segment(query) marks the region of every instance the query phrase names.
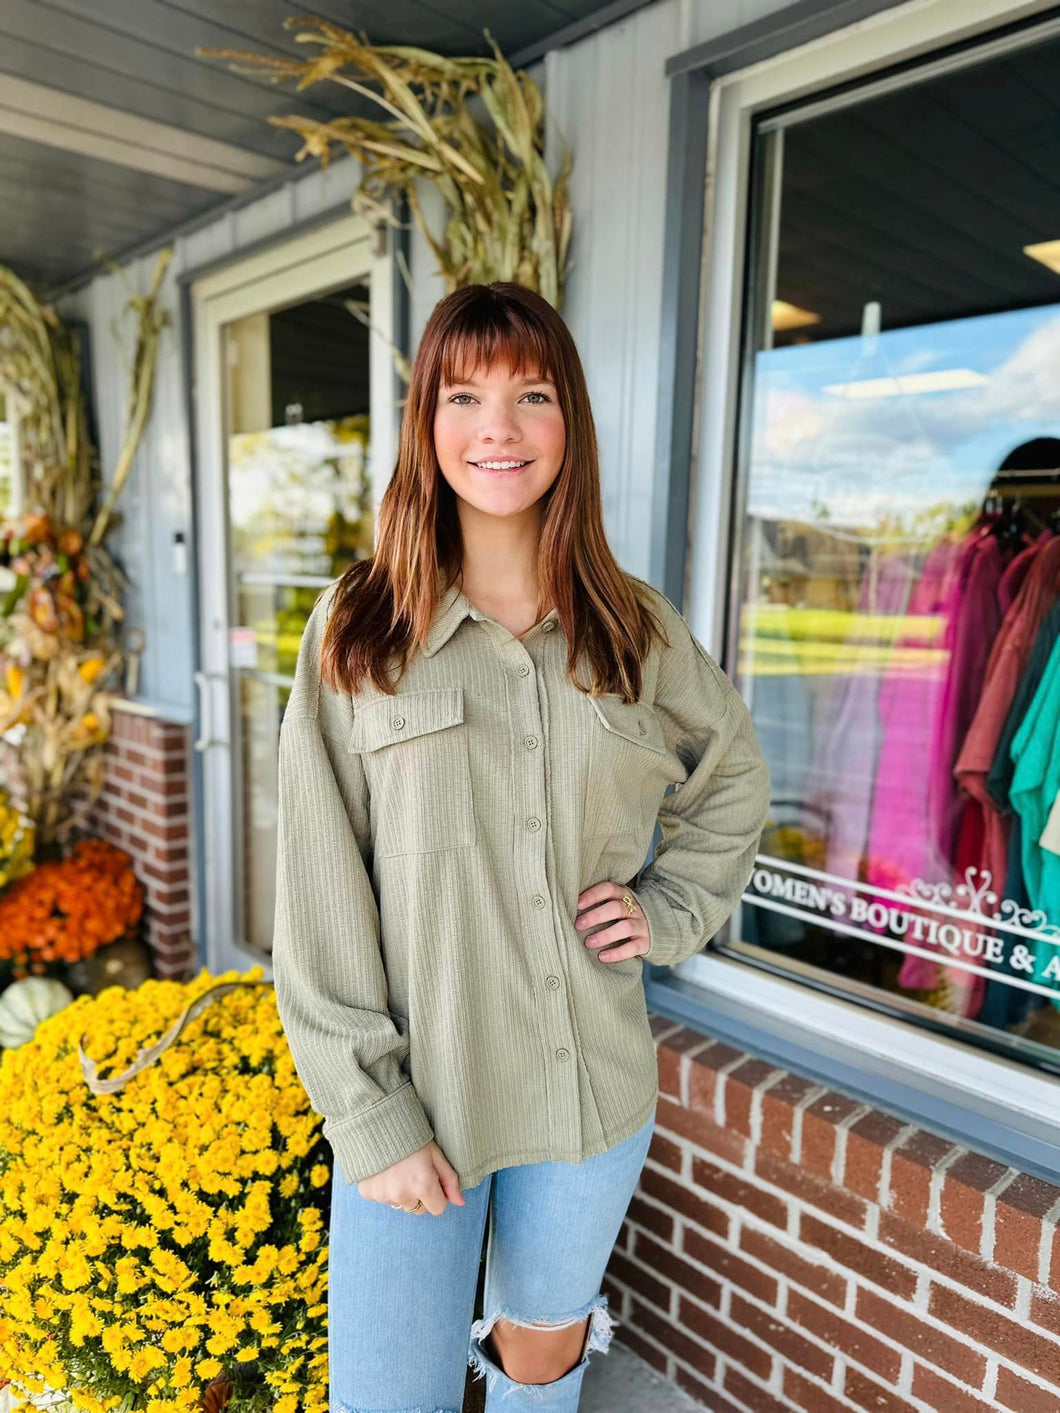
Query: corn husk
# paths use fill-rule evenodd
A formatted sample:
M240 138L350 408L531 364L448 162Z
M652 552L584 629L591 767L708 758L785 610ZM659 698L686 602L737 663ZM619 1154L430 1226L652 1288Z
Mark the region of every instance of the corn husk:
M295 160L316 157L326 168L335 145L359 159L365 170L351 206L370 220L398 224L390 206L395 196L405 196L414 220L432 250L447 292L466 284L510 279L537 291L557 309L562 309L572 223L569 204L570 150L560 135L562 161L554 181L544 161L545 113L542 93L527 73L510 68L488 30L484 32L495 57L445 57L411 45L374 45L325 19L292 16L284 22L299 43L320 45L322 52L306 59L200 46L199 55L228 59L233 70L278 82L294 80L297 92L323 80L340 84L381 109L384 117L349 115L324 122L296 114L272 116L269 123L296 132L304 142ZM445 200L446 216L442 230L432 229L424 216L416 188L423 179L432 182Z

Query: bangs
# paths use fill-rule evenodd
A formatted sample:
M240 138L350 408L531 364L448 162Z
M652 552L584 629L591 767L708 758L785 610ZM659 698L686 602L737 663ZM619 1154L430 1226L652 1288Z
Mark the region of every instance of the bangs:
M469 318L448 331L442 355L441 379L444 384L451 385L470 380L479 369L502 361L507 364L511 375L539 375L555 382L547 332L535 323L523 319L515 309L485 309L481 306L467 310Z

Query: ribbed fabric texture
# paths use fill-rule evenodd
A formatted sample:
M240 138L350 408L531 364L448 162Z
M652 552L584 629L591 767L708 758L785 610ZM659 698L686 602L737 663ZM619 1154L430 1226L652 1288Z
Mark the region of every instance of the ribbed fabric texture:
M580 892L603 879L631 885L649 923L651 963L671 965L699 951L730 916L750 876L769 802L770 776L744 701L665 595L638 579L671 642L648 653L640 702L627 705L616 693L587 697L566 677L567 644L555 609L519 639L452 587L439 599L427 642L411 657L393 698L368 685L355 696L334 693L319 681L319 651L336 585L324 590L307 623L280 732L277 871L273 971L278 1009L296 1067L348 1184L374 1174L435 1138L466 1188L502 1166L548 1160L579 1162L637 1132L657 1101L657 1061L644 998L641 957L605 963L574 926ZM641 873L657 820L664 837Z

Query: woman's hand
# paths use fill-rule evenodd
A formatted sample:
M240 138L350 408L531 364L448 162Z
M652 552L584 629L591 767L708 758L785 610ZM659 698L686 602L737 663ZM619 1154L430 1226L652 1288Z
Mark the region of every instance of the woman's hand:
M630 915L622 899L630 887L605 879L585 889L577 899L579 916L575 920L575 928L586 929L617 918L612 926L604 928L583 939L585 946L590 950L608 949L599 953L600 962L615 962L646 954L650 946L650 932L646 917L638 904L634 913Z
M457 1173L448 1162L436 1141L432 1139L424 1146L397 1162L357 1183L358 1190L363 1198L407 1209L415 1208L418 1200L422 1202L427 1213L440 1216L449 1202L459 1205L467 1205L461 1192ZM418 1209L415 1215L425 1215L424 1210Z

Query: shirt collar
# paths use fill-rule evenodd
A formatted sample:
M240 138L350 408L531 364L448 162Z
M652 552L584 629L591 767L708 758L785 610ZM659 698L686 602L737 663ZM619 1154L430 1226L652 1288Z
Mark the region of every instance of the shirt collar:
M477 621L486 618L486 614L472 604L454 582L441 595L436 604L431 624L421 650L424 656L431 657L448 641L464 618L469 616ZM558 620L558 610L554 607L535 627L550 620Z

